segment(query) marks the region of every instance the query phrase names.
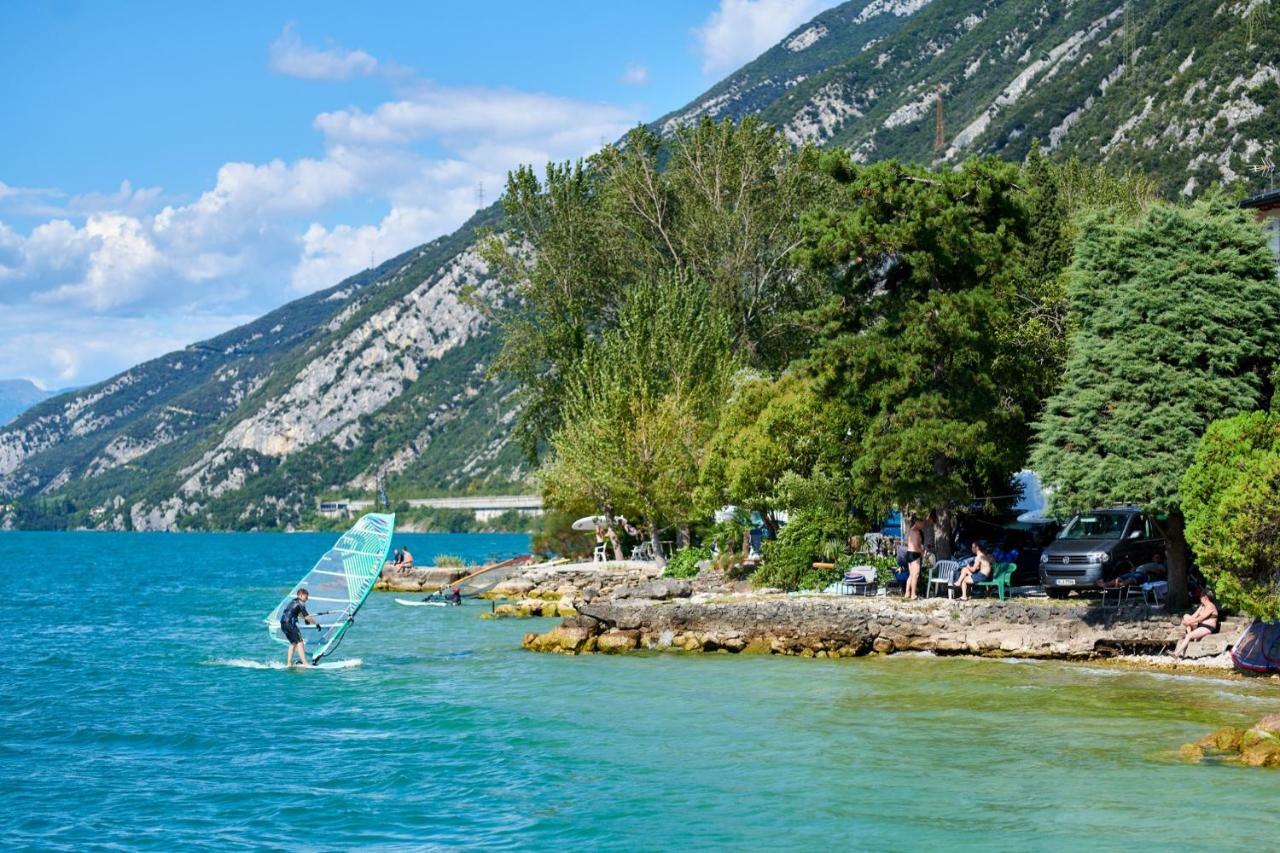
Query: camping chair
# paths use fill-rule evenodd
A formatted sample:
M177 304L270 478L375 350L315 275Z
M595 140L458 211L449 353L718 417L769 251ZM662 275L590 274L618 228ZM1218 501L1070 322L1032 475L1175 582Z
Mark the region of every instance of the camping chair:
M608 543L603 543L595 546L593 558L593 562L608 562L608 557L607 555Z
M952 560L942 560L935 563L930 572L926 589L926 597L932 594L932 590L935 585L940 585L946 588L948 598L954 598L954 589L951 585L959 568L959 563Z
M995 587L1002 602L1006 597L1006 592L1011 585L1012 577L1016 569L1016 564L1007 562L996 564L991 580L974 583L975 588L980 587Z

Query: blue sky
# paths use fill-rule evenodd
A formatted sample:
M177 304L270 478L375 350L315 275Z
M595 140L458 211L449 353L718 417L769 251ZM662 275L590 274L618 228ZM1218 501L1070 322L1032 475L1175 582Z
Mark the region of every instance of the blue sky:
M632 0L454 3L125 3L11 0L0 8L0 102L5 112L0 160L0 377L25 377L48 387L94 382L137 362L219 332L295 298L456 227L474 210L479 185L492 201L507 170L520 163L580 157L633 126L681 105L835 0Z

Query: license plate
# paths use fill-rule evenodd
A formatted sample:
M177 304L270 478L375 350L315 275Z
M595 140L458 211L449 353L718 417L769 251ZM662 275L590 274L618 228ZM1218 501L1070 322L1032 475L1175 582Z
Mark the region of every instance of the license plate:
M1077 582L1073 579L1057 579L1056 583L1059 586L1074 586Z

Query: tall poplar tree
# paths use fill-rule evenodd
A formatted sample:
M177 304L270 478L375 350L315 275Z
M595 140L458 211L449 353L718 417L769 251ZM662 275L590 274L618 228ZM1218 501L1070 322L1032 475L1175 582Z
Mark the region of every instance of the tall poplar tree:
M1063 383L1047 404L1038 425L1033 464L1052 491L1056 507L1069 511L1116 503L1133 503L1164 518L1172 604L1179 605L1185 596L1188 556L1179 485L1211 420L1265 407L1272 393L1271 374L1280 350L1280 287L1260 229L1222 198L1211 198L1186 209L1159 204L1134 220L1114 214L1096 216L1084 223L1067 283L1073 328Z

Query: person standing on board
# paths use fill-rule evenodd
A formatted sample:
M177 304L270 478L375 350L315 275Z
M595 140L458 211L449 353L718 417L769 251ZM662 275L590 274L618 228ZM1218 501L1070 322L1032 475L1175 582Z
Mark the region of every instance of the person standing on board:
M304 666L309 665L305 653L305 644L298 626L298 619L302 618L306 623L319 627L319 623L310 615L306 608L306 603L309 597L308 591L304 588L300 588L293 599L285 607L281 612L280 623L281 631L290 643L286 657L286 666L290 668L293 664L293 657L296 648L300 664Z

